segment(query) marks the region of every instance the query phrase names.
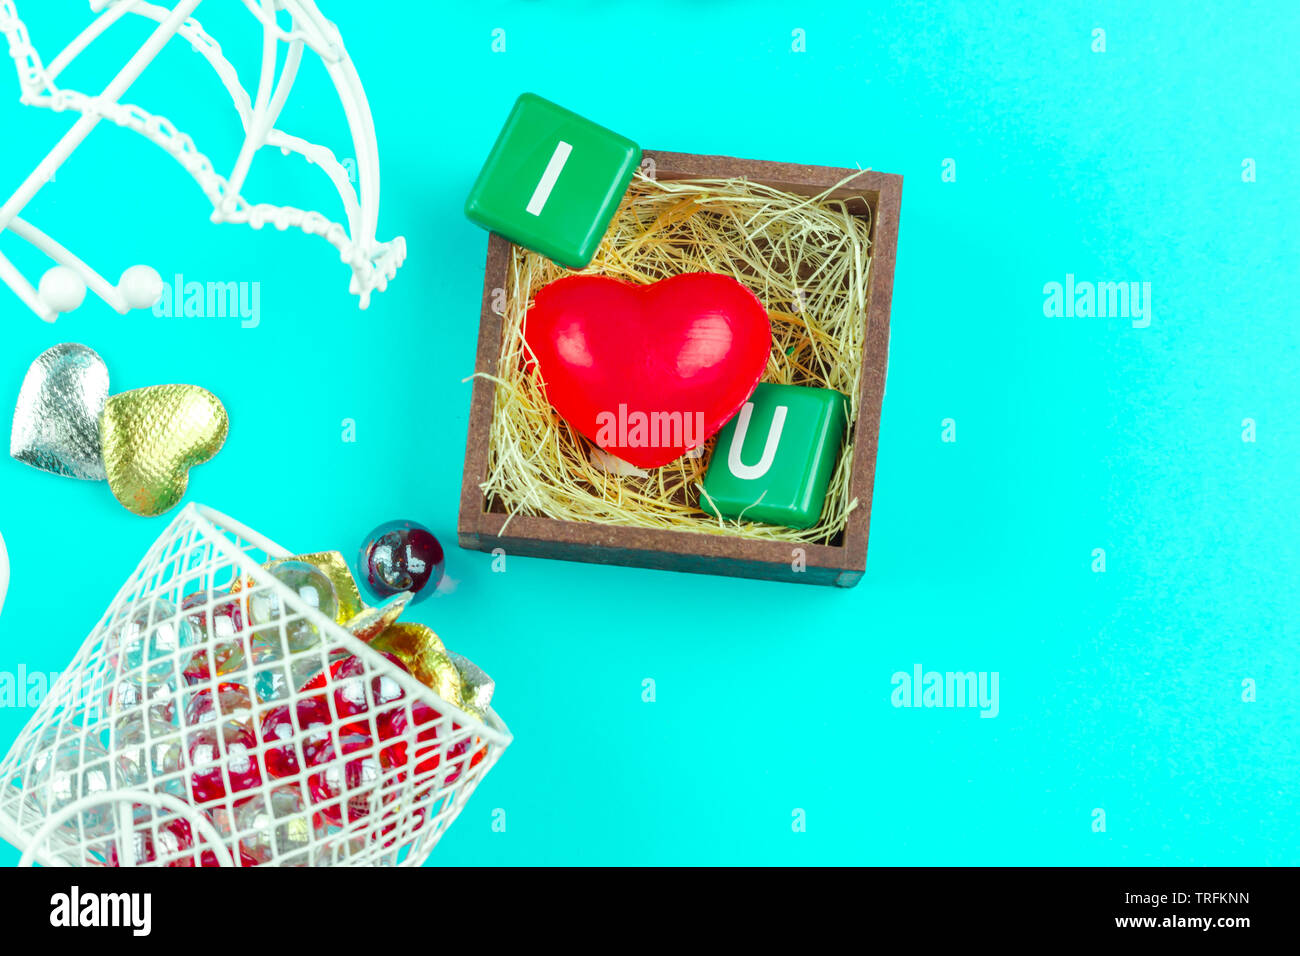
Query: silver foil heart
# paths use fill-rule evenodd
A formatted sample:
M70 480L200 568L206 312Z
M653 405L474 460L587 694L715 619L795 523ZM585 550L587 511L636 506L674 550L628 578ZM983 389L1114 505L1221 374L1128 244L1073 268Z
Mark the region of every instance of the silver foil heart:
M10 453L13 458L45 471L86 480L106 480L106 470L101 448L99 420L108 396L109 384L108 370L100 356L90 348L76 343L63 343L46 350L31 365L21 387L15 411L11 436Z

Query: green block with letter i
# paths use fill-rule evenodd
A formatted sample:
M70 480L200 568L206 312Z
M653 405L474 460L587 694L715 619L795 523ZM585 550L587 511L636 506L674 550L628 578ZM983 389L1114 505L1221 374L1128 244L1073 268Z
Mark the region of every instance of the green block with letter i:
M584 268L593 257L641 159L641 150L634 142L535 94L525 93L518 98L467 199L464 210L469 219L515 243L538 252L571 269Z
M828 389L764 383L760 383L740 411L719 433L703 483L702 509L708 514L803 529L813 526L820 519L831 474L840 454L847 424L848 401L842 393Z

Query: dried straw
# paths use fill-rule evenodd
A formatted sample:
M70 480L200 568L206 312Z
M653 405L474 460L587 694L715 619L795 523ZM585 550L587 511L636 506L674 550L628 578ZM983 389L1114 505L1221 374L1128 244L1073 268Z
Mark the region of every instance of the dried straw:
M593 262L583 271L646 284L681 272L712 271L732 276L750 288L768 308L774 339L763 381L837 389L851 398L850 427L856 419L859 380L863 363L870 258L868 221L825 193L811 199L740 179L659 181L638 177L631 185ZM494 510L580 522L722 534L762 540L833 543L858 501L849 497L852 442L846 442L833 473L822 517L815 526L801 531L753 522L724 520L704 514L698 505L712 441L698 458L683 458L647 473L615 474L602 468L590 442L557 417L534 376L524 370L523 321L538 289L568 272L542 256L514 246L509 269L503 320L503 340L491 430L488 476L481 488Z

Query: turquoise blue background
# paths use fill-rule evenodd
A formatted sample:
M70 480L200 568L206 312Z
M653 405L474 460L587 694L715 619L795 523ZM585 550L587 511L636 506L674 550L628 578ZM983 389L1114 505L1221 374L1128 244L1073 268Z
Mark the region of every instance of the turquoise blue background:
M204 199L173 162L126 131L98 129L27 214L111 277L137 261L196 280L261 281L261 323L114 314L97 301L47 327L1 290L0 396L12 400L30 360L56 341L83 341L104 355L117 390L176 380L214 389L231 413L227 448L193 474L190 494L297 550L354 549L373 524L399 516L427 522L447 545L455 589L418 606L418 617L498 679L497 707L517 739L432 855L430 864L1300 864L1298 667L1297 211L1300 205L1296 16L1289 2L1215 13L1178 4L1058 3L1039 13L945 2L897 11L854 4L322 2L342 30L373 105L384 170L380 236L406 235L411 256L391 288L358 313L333 250L317 239L208 224ZM530 89L654 148L879 169L906 176L868 571L858 588L844 591L517 558L494 574L489 556L454 547L486 235L462 218L462 201L515 96ZM106 486L59 479L0 459L0 523L14 571L0 626L0 670L62 668L167 519L141 520L118 507ZM239 133L220 87L183 43L174 45L127 97L171 117L228 170ZM999 672L1001 714L891 707L892 673L924 668ZM1152 283L1154 321L1045 318L1042 286L1066 277ZM12 86L0 104L0 193L9 193L71 120L19 107ZM340 111L317 70L308 70L280 125L350 155ZM322 175L279 154L266 156L246 192L296 203L330 203ZM209 0L198 13L241 67L255 64L258 37L241 5ZM18 3L47 61L87 13L84 2ZM124 26L76 78L100 81L145 30ZM31 711L0 709L0 741L15 737ZM0 247L36 277L45 268L8 238ZM1091 571L1093 548L1106 549L1106 573ZM341 441L343 418L356 420L356 443ZM1106 30L1106 52L1091 52L1093 28ZM791 52L793 29L806 31L806 53ZM940 441L945 418L956 420L956 443ZM1257 182L1242 182L1243 159L1257 162ZM491 52L493 29L505 29L506 52ZM1257 442L1242 442L1244 418L1257 422ZM946 158L956 160L956 182L940 180Z

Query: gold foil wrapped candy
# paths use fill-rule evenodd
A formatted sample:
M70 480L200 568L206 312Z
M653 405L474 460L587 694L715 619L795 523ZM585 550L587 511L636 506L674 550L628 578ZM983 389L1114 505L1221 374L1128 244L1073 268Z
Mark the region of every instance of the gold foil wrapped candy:
M495 690L495 683L489 676L470 660L454 652L447 653L460 675L462 688L463 709L481 718L489 707Z
M465 699L463 678L446 648L433 630L425 625L412 622L398 622L391 626L371 642L370 646L377 651L391 653L401 661L414 676L447 702L481 719L483 714Z
M343 624L344 628L363 641L369 642L394 624L413 596L412 592L401 592L390 601L381 607L368 607L354 617Z

